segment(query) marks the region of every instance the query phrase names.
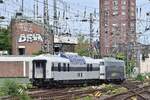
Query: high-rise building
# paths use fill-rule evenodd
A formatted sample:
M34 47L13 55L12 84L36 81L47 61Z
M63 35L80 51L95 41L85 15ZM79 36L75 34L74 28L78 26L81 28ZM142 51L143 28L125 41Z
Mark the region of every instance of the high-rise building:
M109 56L116 53L117 52L127 50L126 48L128 47L129 48L134 46L134 43L136 39L135 37L136 37L136 0L100 0L100 37L100 50L101 56Z

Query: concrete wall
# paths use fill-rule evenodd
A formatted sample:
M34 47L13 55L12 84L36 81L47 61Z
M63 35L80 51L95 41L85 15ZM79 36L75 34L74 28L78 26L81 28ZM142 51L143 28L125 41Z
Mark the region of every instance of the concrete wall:
M0 78L4 78L9 77L13 78L14 77L22 77L20 78L26 77L26 79L29 75L29 62L31 58L31 56L26 57L28 56L0 56Z
M146 58L144 59L146 60L142 60L142 54L141 56L140 59L141 57L140 62L140 73L150 73L150 58ZM150 53L149 56L150 57Z

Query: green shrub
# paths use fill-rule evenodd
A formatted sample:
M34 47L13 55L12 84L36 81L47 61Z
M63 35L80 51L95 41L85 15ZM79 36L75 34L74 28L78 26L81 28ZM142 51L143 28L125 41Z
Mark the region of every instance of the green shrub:
M19 98L19 100L31 100L31 98L24 92L23 94L18 96Z
M11 80L8 80L4 81L4 82L1 88L0 87L0 92L2 95L3 96L14 96L19 98L19 100L30 100L29 96L26 94L25 90L27 89L26 85L16 83L16 82Z
M143 81L144 81L145 77L143 75L139 74L138 74L136 78L136 80Z
M26 84L28 90L29 89L33 88L33 85L31 83L27 83L29 84Z
M18 91L18 85L15 81L7 80L5 82L4 80L3 86L2 84L1 90L4 94L5 95L17 96L19 92Z
M93 99L89 96L87 96L82 99L84 100L91 100Z

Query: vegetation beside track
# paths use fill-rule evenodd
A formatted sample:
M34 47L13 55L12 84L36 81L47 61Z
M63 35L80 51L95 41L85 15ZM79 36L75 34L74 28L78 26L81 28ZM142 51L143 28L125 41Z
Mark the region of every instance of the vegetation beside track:
M5 80L1 87L0 88L0 94L1 98L3 96L8 96L15 97L20 100L30 100L30 98L26 92L26 90L29 88L27 87L31 85L21 84L20 84L14 81L10 80Z
M119 85L113 84L104 84L96 86L92 86L78 87L70 87L66 88L46 89L34 89L31 84L28 85L24 84L20 84L16 82L11 80L6 80L8 81L5 81L0 89L0 95L3 96L11 96L6 100L10 100L10 98L14 98L13 97L18 100L30 100L35 98L36 99L43 97L44 98L73 98L79 100L92 100L96 98L102 99L104 97L122 94L127 92L131 89L135 89L140 87L137 86L146 86L145 82L138 81L134 80L128 80L126 81L122 84L117 84ZM49 99L44 99L47 100Z

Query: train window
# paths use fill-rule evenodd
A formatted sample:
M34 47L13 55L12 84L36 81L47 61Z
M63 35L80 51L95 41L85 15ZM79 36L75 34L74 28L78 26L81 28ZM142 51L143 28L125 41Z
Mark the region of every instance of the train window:
M89 71L89 64L87 64L87 71Z
M52 69L50 70L54 71L54 63L52 63Z
M63 63L63 71L66 71L66 63Z
M80 74L81 78L83 75L81 72Z
M90 71L94 70L93 69L93 67L91 63L90 65Z
M61 69L61 63L58 63L58 70L60 73Z
M100 62L100 65L104 65L104 62Z
M80 77L80 73L77 73L77 76Z
M68 73L70 70L70 65L68 63Z

